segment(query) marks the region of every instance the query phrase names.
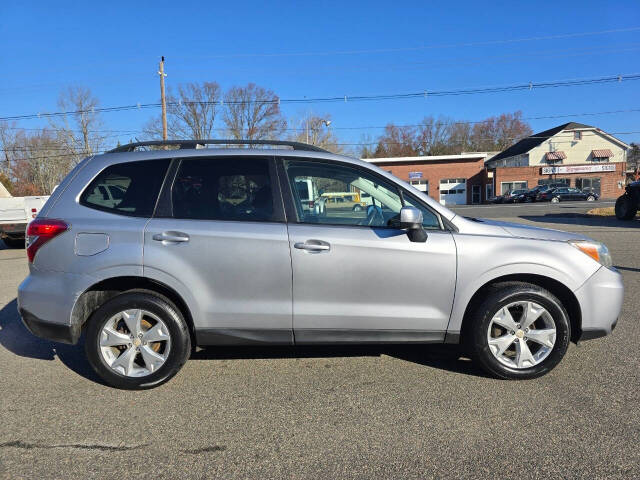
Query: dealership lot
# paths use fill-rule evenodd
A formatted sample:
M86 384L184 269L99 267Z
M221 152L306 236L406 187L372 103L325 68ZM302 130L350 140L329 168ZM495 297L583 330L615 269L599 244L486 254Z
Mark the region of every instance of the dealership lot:
M507 382L487 378L467 360L453 360L440 347L340 347L236 349L213 348L196 353L174 380L155 390L139 392L118 391L99 384L86 362L82 348L56 344L32 337L20 323L15 304L16 287L28 272L24 251L0 249L0 477L58 478L123 475L163 478L247 478L461 478L640 477L640 368L640 296L640 221L627 222L582 216L588 209L613 203L579 203L469 206L455 208L460 215L493 218L583 233L607 244L625 280L626 298L620 323L612 336L571 347L564 360L551 374L531 382ZM436 280L425 275L425 285Z

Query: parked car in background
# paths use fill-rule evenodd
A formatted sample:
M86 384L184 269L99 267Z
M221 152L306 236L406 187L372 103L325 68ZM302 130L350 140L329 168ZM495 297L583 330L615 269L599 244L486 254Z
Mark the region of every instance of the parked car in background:
M84 160L67 176L28 228L28 277L19 285L17 305L28 330L46 339L75 344L84 332L84 346L90 365L108 385L130 389L150 388L164 383L179 371L197 345L420 344L445 343L469 356L493 376L505 379L531 379L548 373L562 360L570 343L605 336L615 328L623 300L623 283L606 246L583 235L489 220L463 218L379 167L357 159L335 155L309 144L255 140L193 140L131 144ZM303 209L299 179L371 195L371 202L362 212L347 208ZM99 194L100 186L117 183L125 188L121 200ZM253 148L195 148L199 145L234 145L243 143ZM146 146L175 145L177 150L148 150ZM347 203L346 195L336 195L335 205ZM255 148L262 143L276 148Z
M527 189L518 189L507 193L503 197L503 203L520 203L526 201L526 197Z
M549 201L555 203L562 201L578 201L583 200L590 201L594 201L599 198L596 193L584 192L577 188L565 187L553 188L538 194L537 201Z
M14 197L0 198L0 237L8 247L15 248L25 248L25 237L27 225L40 211L50 196L27 196L25 197Z
M544 184L538 185L530 189L526 194L525 202L533 202L537 201L537 196L550 190L556 188L563 188L568 186L563 183L553 183L549 184Z

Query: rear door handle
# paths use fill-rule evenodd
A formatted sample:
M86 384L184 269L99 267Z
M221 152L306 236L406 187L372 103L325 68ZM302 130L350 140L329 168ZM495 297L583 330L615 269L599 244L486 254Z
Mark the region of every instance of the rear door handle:
M179 243L188 242L190 238L188 234L182 232L172 231L167 231L160 234L154 234L152 237L153 240L162 242L173 243Z
M303 250L307 251L311 253L317 253L326 252L330 251L330 244L326 242L319 240L308 240L305 242L298 242L294 243L294 248Z

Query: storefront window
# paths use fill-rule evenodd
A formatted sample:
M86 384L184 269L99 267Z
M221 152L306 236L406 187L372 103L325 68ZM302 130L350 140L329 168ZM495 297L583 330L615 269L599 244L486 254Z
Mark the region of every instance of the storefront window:
M504 194L513 190L522 189L527 189L527 182L525 181L517 181L513 182L501 182L501 195L505 195Z
M595 193L600 196L601 190L601 177L580 178L576 179L576 188L577 188L584 192Z
M569 187L570 183L570 179L568 178L556 178L554 179L542 179L538 180L538 185L563 184Z

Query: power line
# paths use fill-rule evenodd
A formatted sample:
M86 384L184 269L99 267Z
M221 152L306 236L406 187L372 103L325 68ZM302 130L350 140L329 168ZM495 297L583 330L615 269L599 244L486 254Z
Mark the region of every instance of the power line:
M319 56L340 55L373 54L384 53L394 53L446 48L457 48L477 46L486 46L518 43L534 41L573 38L625 32L634 32L640 30L640 26L627 28L563 34L522 38L499 40L491 40L479 42L471 42L451 44L445 44L427 45L412 47L377 49L353 50L314 52L296 52L274 53L252 53L226 54L202 56L192 56L187 58L228 58L261 57L265 58L282 57Z
M90 156L83 152L76 152L70 153L43 156L41 157L20 157L19 160L54 158L76 156ZM375 142L333 143L333 145L342 146L369 146L378 145L380 141L373 141ZM11 152L15 153L28 151L32 147L16 147L7 149L0 149L0 152ZM640 131L628 131L624 132L603 132L609 135L621 135L640 134ZM49 147L45 150L52 151L62 151L69 149L65 147ZM548 139L552 136L540 136L532 135L521 138L542 139ZM402 142L390 142L384 141L384 145L406 145ZM583 132L582 137L593 136L598 136L598 133ZM482 138L474 138L474 140L481 141L489 141L495 139L488 137ZM110 150L100 150L89 155L94 155L108 152ZM514 140L522 137L505 137L504 140ZM557 139L554 143L567 143ZM423 142L427 144L431 144L434 142Z
M640 108L634 109L627 109L593 112L567 113L563 114L522 117L521 120L533 120L554 119L615 114L640 112ZM428 125L424 123L402 124L397 124L390 122L385 125L377 125L342 127L336 127L332 126L329 130L359 130L382 129L386 128L391 125L398 128L411 127L420 127ZM113 133L113 135L106 135L101 138L118 137L128 135L144 134L149 132L144 130L121 130L105 129L103 130L88 130L89 133ZM6 130L27 131L35 131L40 132L45 131L58 132L60 131L82 133L84 130L76 129L69 129L55 128L46 126L39 128L5 127ZM444 122L436 121L437 125L445 126L454 125L477 124L484 123L487 119L482 120L468 121L458 121ZM218 127L211 130L225 133L228 128ZM300 128L288 128L283 131L297 132L303 130Z
M366 95L289 99L281 99L277 97L273 100L259 101L234 101L226 102L222 100L218 102L168 102L169 106L175 107L183 105L224 105L287 104L298 104L348 102L395 100L436 97L468 95L520 91L551 88L580 86L640 80L640 73L602 77L529 83L504 86L493 86L451 90L440 90L415 92L398 94ZM41 113L0 117L0 121L8 121L55 117L88 113L107 113L111 112L162 107L160 103L148 103L144 104L128 105L61 112Z

